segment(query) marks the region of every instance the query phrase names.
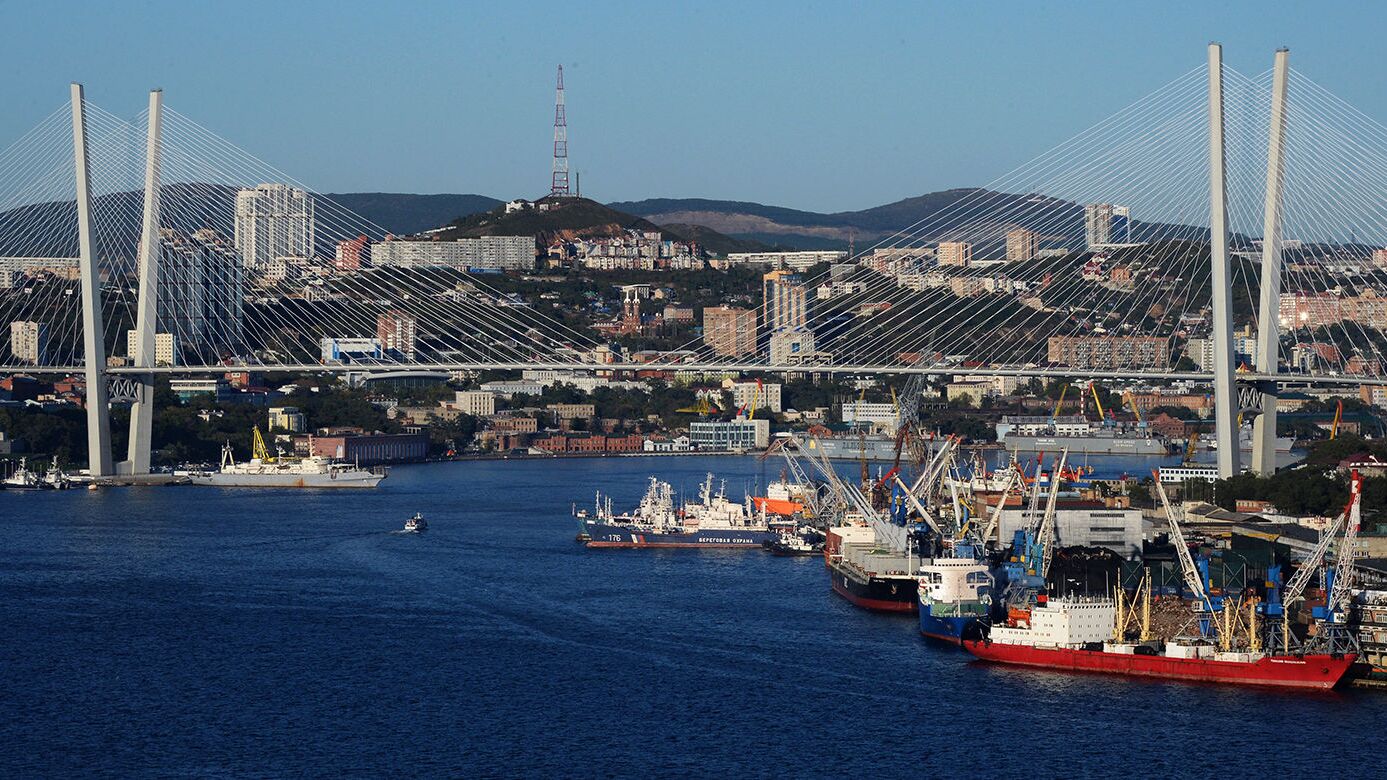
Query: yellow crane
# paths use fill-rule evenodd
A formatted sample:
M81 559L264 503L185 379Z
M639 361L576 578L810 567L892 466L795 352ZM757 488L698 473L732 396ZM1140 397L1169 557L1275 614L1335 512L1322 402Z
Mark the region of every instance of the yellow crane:
M1142 418L1141 413L1135 401L1134 394L1129 390L1124 391L1123 397L1128 403L1134 414L1138 424L1142 423Z
M274 462L275 458L271 457L258 425L253 427L252 458L267 463Z
M1067 383L1062 386L1061 394L1058 399L1052 416L1052 423L1056 421L1061 412L1063 404L1069 386Z
M1337 431L1342 419L1343 409L1343 403L1340 399L1337 404L1335 413L1332 424L1329 437L1331 440L1335 439L1337 435Z
M1095 382L1090 381L1088 386L1098 411L1100 422L1106 418L1106 414L1098 395L1097 390L1097 386Z

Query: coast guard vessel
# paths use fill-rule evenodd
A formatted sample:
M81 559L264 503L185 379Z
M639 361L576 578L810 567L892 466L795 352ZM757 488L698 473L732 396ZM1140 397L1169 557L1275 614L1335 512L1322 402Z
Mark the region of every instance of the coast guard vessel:
M768 525L765 514L752 509L750 500L739 503L725 498L725 484L714 494L712 474L708 474L699 491L699 501L677 506L670 483L651 477L646 491L635 511L625 514L613 514L611 498L598 493L593 514L579 512L580 535L587 547L604 548L664 547L669 548L744 548L757 549L779 537L779 532Z

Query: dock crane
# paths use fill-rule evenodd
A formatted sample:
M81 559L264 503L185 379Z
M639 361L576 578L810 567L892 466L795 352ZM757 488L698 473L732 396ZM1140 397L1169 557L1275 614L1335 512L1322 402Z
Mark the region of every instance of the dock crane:
M1152 471L1158 495L1167 518L1171 533L1171 540L1176 551L1185 585L1193 593L1195 604L1195 615L1199 622L1201 635L1208 636L1210 622L1215 628L1218 639L1224 634L1224 627L1218 622L1216 610L1205 586L1205 582L1190 553L1188 544L1175 513L1171 506L1158 472Z
M1067 458L1068 450L1064 449L1057 461L1051 477L1051 488L1045 511L1040 523L1038 536L1042 545L1042 563L1038 573L1043 577L1048 577L1049 571L1053 558L1056 538L1055 527L1055 518L1062 478Z
M1052 414L1051 421L1052 426L1056 422L1061 413L1066 394L1069 388L1069 384L1065 383L1062 387L1060 395L1056 403L1055 408Z
M1325 570L1327 600L1322 616L1328 626L1339 626L1339 619L1347 614L1355 565L1358 527L1361 522L1361 482L1356 471L1352 475L1349 501L1344 510L1325 529L1319 541L1284 588L1280 604L1268 605L1268 614L1273 617L1279 614L1281 618L1280 644L1283 651L1292 652L1293 639L1290 629L1290 614L1294 604L1302 598L1307 587L1316 572ZM1340 541L1336 563L1331 573L1325 566L1329 550L1336 540ZM1324 638L1332 642L1334 630L1328 629Z
M998 503L993 509L989 516L988 522L980 538L984 545L988 543L991 538L997 531L1000 515L1013 488L1019 482L1024 489L1024 481L1020 476L1017 466L1010 466L1007 470L1007 475L1003 485Z

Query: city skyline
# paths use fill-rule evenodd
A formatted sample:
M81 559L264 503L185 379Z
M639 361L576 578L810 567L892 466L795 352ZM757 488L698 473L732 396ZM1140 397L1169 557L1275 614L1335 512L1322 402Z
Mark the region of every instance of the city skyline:
M543 195L551 179L555 65L565 65L571 164L589 196L605 201L661 197L702 197L753 201L817 211L852 210L951 187L979 186L1197 65L1208 38L1222 38L1232 66L1258 74L1275 46L1291 45L1302 68L1375 117L1387 116L1387 95L1370 79L1373 20L1384 13L1374 6L1329 9L1355 24L1304 24L1309 5L1267 10L1242 3L1210 10L1189 4L1173 23L1166 9L1103 14L1094 4L1044 8L1013 4L949 11L892 6L791 15L785 5L617 13L628 7L610 4L593 9L541 4L480 14L439 4L398 8L298 6L277 12L281 25L256 25L254 9L235 18L210 10L165 6L158 27L133 27L122 12L71 6L33 10L9 34L17 71L2 89L11 110L0 122L0 136L15 138L58 103L66 80L86 81L93 100L122 115L134 115L144 90L161 85L182 111L324 192L366 191L476 193L505 198ZM514 46L513 29L555 29L560 40L543 58ZM60 25L84 44L61 50L29 48L57 33ZM371 29L373 57L348 44ZM694 42L711 56L670 58ZM296 38L309 23L337 33ZM809 51L861 52L860 56L814 58ZM208 46L202 33L214 27L223 46ZM957 43L942 57L933 41ZM626 35L649 27L664 31L654 36ZM858 121L880 113L890 122ZM299 57L259 56L293 50ZM1009 122L1019 114L1044 121ZM650 66L628 68L634 56Z

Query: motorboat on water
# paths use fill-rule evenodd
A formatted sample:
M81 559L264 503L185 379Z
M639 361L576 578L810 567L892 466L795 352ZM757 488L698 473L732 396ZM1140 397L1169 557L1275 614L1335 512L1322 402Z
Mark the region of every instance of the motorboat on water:
M405 522L403 529L403 533L412 533L416 534L425 532L429 526L422 513L417 512Z

